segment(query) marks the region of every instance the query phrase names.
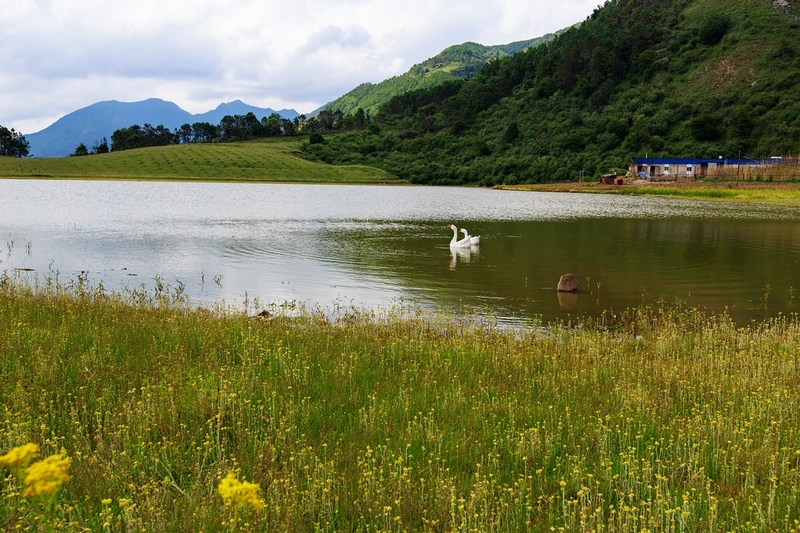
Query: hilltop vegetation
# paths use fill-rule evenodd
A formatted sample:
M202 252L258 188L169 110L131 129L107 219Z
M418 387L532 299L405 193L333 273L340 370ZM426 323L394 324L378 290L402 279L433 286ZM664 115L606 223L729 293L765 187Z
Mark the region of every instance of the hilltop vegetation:
M96 155L88 157L48 158L41 159L0 157L0 177L47 178L205 180L349 183L379 183L396 180L380 169L356 165L346 166L335 166L309 161L297 156L302 140L294 138L245 142L185 144L135 149Z
M330 112L340 111L345 114L353 114L360 108L367 113L374 114L391 99L414 90L432 88L445 82L473 78L486 63L492 60L510 56L552 40L556 34L549 34L537 38L503 45L487 46L470 42L452 46L433 57L412 67L407 73L393 77L376 84L365 83L323 107Z
M795 3L756 0L610 0L579 26L568 30L549 43L487 64L474 79L448 83L398 96L381 108L369 128L303 148L308 157L329 162L357 162L376 166L417 183L491 185L576 180L581 172L590 175L625 169L630 158L639 155L697 157L766 157L800 152L800 21Z

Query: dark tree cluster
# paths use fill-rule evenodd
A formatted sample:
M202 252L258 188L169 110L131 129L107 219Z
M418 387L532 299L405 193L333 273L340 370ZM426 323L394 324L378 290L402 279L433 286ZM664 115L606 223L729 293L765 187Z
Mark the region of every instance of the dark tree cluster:
M154 126L150 124L132 126L118 129L112 134L110 151L119 151L139 148L177 144L245 141L272 137L291 136L303 134L317 134L366 128L370 122L369 114L359 108L355 114L347 116L340 111L324 110L308 119L304 114L292 119L283 118L277 112L259 120L252 112L242 115L225 115L217 126L207 122L186 123L172 131L162 125ZM78 146L73 156L89 155L102 152L101 147L109 148L105 140L91 151L83 144Z
M147 124L141 127L137 124L116 130L111 136L111 151L116 152L138 148L178 144L247 141L269 137L273 137L297 135L305 117L301 115L293 120L286 119L275 113L258 120L252 112L245 115L225 115L217 126L208 122L196 122L192 124L184 124L172 131L162 125L154 126Z
M23 135L12 128L10 129L0 125L0 156L19 157L25 157L29 155L29 144Z
M328 133L338 131L365 128L369 121L369 116L360 108L356 113L347 117L340 111L332 111L324 110L315 116L308 118L303 114L291 120L274 113L259 120L252 112L242 115L226 115L217 126L207 122L187 123L171 132L163 126L154 127L148 124L143 127L137 125L117 130L112 135L111 151L117 151L143 147L176 144L215 142L230 142L245 141L271 137L292 136L301 134Z
M163 146L176 143L177 135L163 125L153 126L146 123L144 126L134 125L127 128L122 128L115 131L111 137L111 151L117 151L147 147L159 146Z
M302 124L302 129L303 133L330 133L340 131L360 130L366 128L369 124L372 117L361 108L358 108L355 113L348 115L340 110L335 110L323 109L317 114L305 120Z
M107 139L103 137L102 141L97 142L90 150L84 143L80 143L76 149L74 153L70 154L70 157L75 157L92 155L108 153L110 150Z

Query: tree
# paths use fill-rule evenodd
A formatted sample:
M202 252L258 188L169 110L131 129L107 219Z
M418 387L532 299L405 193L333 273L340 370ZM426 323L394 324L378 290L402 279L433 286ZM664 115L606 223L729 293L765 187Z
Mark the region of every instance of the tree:
M261 118L261 131L264 136L273 137L280 136L283 130L281 117L277 113L273 113L268 117Z
M281 125L284 136L293 136L297 134L296 122L292 120L285 118L281 118Z
M305 114L301 114L293 119L292 123L293 123L295 133L301 131L302 128L307 118Z
M180 143L185 144L190 143L194 141L192 131L192 125L186 123L175 129L175 133Z
M116 130L112 135L112 143L111 150L116 151L155 146L164 146L177 142L177 136L164 126L160 125L154 127L147 122L143 127L138 125L134 125L130 127Z
M219 138L221 129L218 127L207 122L196 122L191 125L193 142L210 142Z
M84 143L80 143L72 154L70 154L70 157L76 157L85 156L89 155L89 151L87 147Z
M92 147L92 153L96 154L100 154L109 153L110 151L107 139L105 136L102 140Z
M356 129L365 129L367 125L368 121L368 117L363 108L359 107L356 112L353 118L353 124Z
M520 134L520 130L519 130L517 122L512 121L509 124L504 135L504 142L508 144L514 143L518 138Z
M302 127L301 131L305 133L317 133L320 129L320 123L316 115L306 119L302 122Z
M13 128L9 129L3 126L0 126L0 156L20 157L24 157L28 156L30 147L29 144L25 138L21 133L15 131Z
M111 146L111 150L115 152L130 149L138 148L143 146L143 135L141 127L138 125L134 125L127 128L121 128L113 132L111 138L112 142Z
M712 141L717 140L722 137L723 133L722 122L722 117L714 113L703 111L689 122L690 131L696 140L701 141Z

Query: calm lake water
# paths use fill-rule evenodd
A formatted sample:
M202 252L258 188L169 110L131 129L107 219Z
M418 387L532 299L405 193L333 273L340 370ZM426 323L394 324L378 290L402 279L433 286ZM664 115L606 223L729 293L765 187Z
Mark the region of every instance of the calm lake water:
M241 305L245 298L263 303L299 302L328 309L345 306L382 307L402 303L429 309L478 312L512 324L615 310L659 300L679 300L717 310L727 308L739 322L800 310L800 209L601 195L516 192L480 189L391 186L354 186L13 180L0 180L0 255L0 273L41 279L56 272L62 282L83 275L109 289L153 287L157 278L174 287L182 284L193 303ZM482 236L479 249L451 252L449 222ZM561 273L576 274L582 290L573 296L554 291Z

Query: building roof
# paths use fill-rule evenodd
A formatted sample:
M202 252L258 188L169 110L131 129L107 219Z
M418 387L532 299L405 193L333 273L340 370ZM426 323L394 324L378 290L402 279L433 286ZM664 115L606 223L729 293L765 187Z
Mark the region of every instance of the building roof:
M733 159L711 158L707 159L695 158L633 158L633 163L639 165L685 165L689 164L693 165L710 164L739 165L758 165L773 164L781 161L756 159Z

